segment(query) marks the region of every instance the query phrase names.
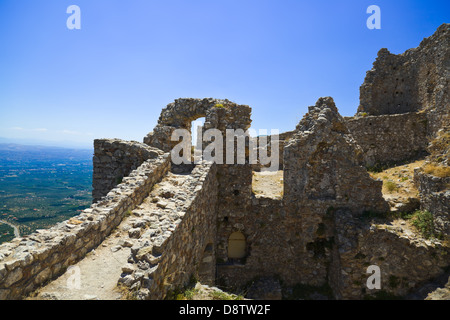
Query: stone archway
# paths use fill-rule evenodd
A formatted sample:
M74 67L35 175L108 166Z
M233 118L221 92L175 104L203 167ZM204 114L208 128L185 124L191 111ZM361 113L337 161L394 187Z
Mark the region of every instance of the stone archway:
M153 131L148 134L144 139L144 143L162 150L166 152L170 151L176 143L171 141L170 140L172 133L175 129L184 129L191 130L191 124L195 119L206 117L205 121L212 123L214 128L218 119L209 119L208 111L218 105L223 106L236 106L238 105L226 99L222 100L220 99L204 98L206 99L180 98L167 105L162 111L157 124Z

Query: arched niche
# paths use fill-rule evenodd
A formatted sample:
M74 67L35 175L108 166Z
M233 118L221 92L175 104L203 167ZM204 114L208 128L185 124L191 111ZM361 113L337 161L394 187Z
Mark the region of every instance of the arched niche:
M233 233L229 236L228 243L228 258L232 260L235 259L241 259L246 257L246 240L244 234L238 231Z

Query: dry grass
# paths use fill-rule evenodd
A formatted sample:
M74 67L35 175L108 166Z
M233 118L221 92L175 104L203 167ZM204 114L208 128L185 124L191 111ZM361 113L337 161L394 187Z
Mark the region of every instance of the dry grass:
M424 164L424 160L420 160L406 165L402 165L397 167L390 168L381 172L376 173L370 172L371 178L383 180L383 186L382 190L383 194L407 199L409 197L417 197L418 191L414 184L414 168L420 167Z
M423 171L427 174L442 178L450 177L450 167L446 166L442 166L432 163L428 163L430 164L426 164L423 168Z
M130 288L122 284L118 284L115 290L121 294L121 300L136 300L136 292L131 290L130 289Z
M253 172L252 187L253 194L267 197L279 199L283 197L283 171L281 170L276 172Z
M76 225L82 224L85 221L81 221L77 219L72 217L72 219L71 217L68 221L69 224Z

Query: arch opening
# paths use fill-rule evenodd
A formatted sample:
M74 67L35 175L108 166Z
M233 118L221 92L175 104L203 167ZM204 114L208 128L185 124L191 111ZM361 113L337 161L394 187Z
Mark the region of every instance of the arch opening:
M230 262L241 262L242 264L242 259L243 259L247 256L247 252L246 247L247 247L246 240L244 234L238 231L233 233L229 236L228 243L228 258Z

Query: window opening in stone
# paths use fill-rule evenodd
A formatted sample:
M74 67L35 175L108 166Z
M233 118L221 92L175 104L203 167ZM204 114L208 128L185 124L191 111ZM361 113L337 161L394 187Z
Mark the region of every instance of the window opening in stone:
M205 117L202 117L192 121L191 126L191 140L192 146L196 146L198 137L199 129L198 127L203 127L205 122ZM201 137L200 138L201 140Z
M284 185L283 178L284 174L283 167L283 153L285 141L290 138L290 134L281 133L278 137L278 150L272 150L272 136L267 136L266 141L259 139L263 136L257 136L256 139L258 147L258 164L252 167L252 194L258 197L263 197L275 199L282 199L284 192ZM261 152L267 153L267 156L272 155L272 152L278 152L278 168L273 168L272 163L264 165L260 164L261 158ZM266 148L265 150L261 150L261 148Z

